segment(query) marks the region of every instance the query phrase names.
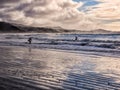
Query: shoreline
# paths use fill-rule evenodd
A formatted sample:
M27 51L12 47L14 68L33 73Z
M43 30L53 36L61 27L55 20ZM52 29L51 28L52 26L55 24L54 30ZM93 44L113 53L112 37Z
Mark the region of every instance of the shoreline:
M112 50L112 52L108 51L104 51L100 50L102 51L98 50L99 51L93 50L86 50L82 49L84 50L80 49L81 50L75 49L77 50L73 49L74 50L70 49L72 50L67 49L69 50L65 49L55 48L51 48L39 46L37 47L31 44L21 45L10 45L2 44L4 45L0 44L0 47L17 47L31 49L45 50L56 51L61 52L74 53L79 54L83 54L94 55L92 56L96 55L94 56L100 56L113 57L120 58L119 54L115 51L115 52L114 54ZM120 52L119 50L118 52ZM102 54L102 52L103 52L103 53Z

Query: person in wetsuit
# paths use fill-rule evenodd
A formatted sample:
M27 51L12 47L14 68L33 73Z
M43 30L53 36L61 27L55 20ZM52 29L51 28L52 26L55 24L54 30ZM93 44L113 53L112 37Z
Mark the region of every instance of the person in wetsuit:
M75 35L75 41L79 40L78 39L77 35L76 37Z
M28 38L28 43L31 44L32 42L32 37Z

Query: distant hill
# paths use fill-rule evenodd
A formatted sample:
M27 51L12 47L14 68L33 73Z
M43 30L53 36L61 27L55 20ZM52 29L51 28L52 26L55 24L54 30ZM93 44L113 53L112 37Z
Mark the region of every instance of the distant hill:
M0 32L3 33L26 33L24 32L29 33L29 32L40 33L67 33L71 32L83 34L120 34L120 32L114 32L102 29L93 30L89 31L75 30L70 30L64 29L60 27L32 27L16 24L14 23L0 22Z
M20 33L25 32L32 32L45 33L57 33L68 32L72 32L72 30L68 30L60 28L56 28L42 27L30 27L17 24L10 23L4 22L0 22L0 32L9 32L7 33L12 32L10 33L15 32L17 33L22 32Z
M0 22L0 32L9 32L14 31L18 32L19 31L19 27L18 29L17 27L12 25L9 23L4 22Z

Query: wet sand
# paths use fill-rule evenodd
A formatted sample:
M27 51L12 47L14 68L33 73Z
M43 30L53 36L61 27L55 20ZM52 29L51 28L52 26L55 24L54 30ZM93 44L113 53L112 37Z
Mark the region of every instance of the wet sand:
M104 90L120 90L120 77L119 79L120 73L120 62L119 58L115 57L103 56L94 55L78 53L73 53L66 51L59 50L41 49L35 49L28 47L6 46L0 46L0 87L4 90L12 90L10 89L19 90L36 90L43 89L54 90L58 89L85 90L99 90L97 89Z

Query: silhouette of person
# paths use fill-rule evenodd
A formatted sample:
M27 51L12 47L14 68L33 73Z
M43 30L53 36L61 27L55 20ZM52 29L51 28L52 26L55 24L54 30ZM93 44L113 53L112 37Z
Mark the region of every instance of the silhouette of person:
M28 38L28 43L31 44L32 42L32 37Z
M75 41L79 39L77 38L79 37L75 36Z

